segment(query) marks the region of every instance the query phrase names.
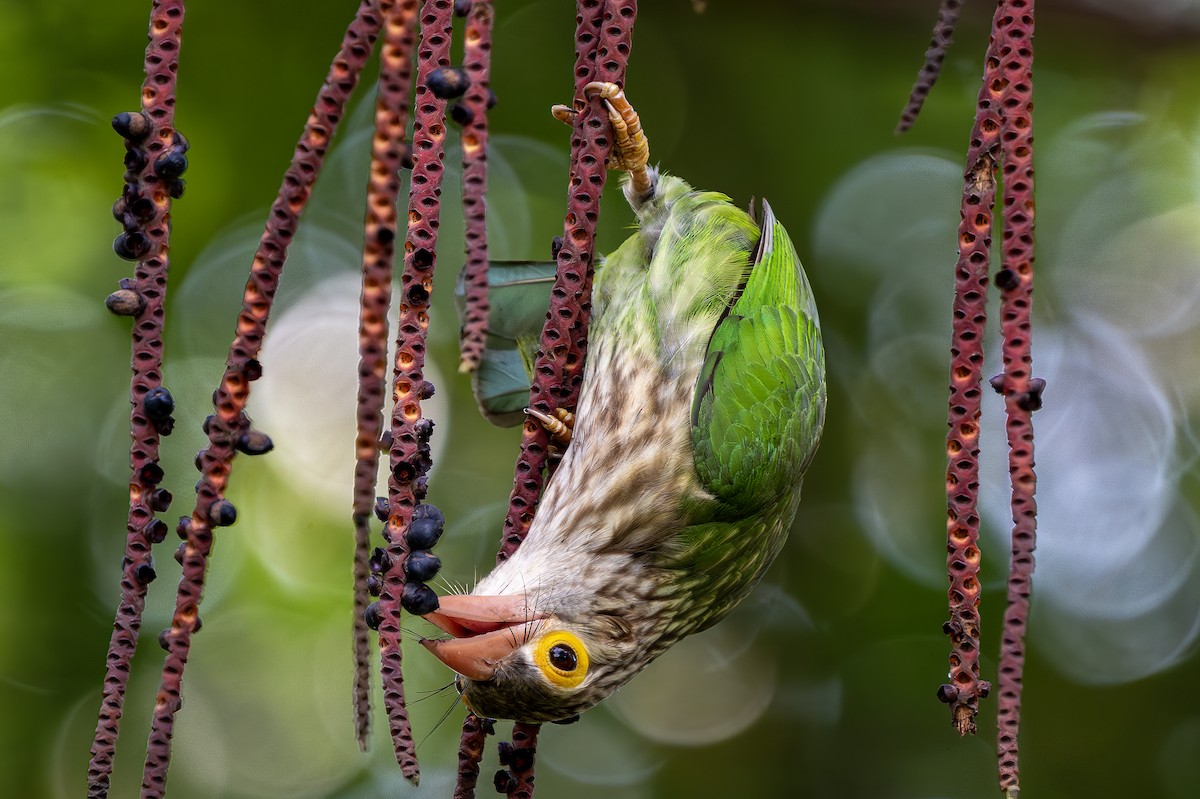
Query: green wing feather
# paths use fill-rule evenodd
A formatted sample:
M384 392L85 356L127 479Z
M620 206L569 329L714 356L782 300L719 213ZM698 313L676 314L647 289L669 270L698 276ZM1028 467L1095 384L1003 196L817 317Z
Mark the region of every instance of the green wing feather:
M481 414L492 423L504 427L520 424L524 418L523 410L528 404L533 363L548 307L556 266L554 262L496 261L488 265L488 289L489 309L486 347L478 369L472 373L472 388ZM461 274L456 287L456 301L461 321L465 319L465 282Z
M756 260L741 294L713 332L697 383L692 410L693 453L699 480L735 518L777 506L796 490L817 446L823 424L826 394L820 327L811 289L788 235L764 201L764 221Z

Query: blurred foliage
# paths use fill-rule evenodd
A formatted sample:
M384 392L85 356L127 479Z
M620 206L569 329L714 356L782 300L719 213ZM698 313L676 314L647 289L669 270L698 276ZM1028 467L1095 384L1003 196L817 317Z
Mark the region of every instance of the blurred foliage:
M937 11L933 0L709 2L700 16L687 0L643 1L628 83L663 168L743 202L765 195L794 238L820 301L832 377L829 422L791 542L748 607L710 633L678 648L579 725L545 731L538 774L539 796L975 797L993 793L992 702L985 702L979 739L958 741L935 695L949 650L944 637L943 391L959 169L977 89L991 9L971 3L925 113L904 140L892 136ZM0 788L7 797L81 796L116 592L125 516L128 321L106 314L100 301L130 269L109 250L123 150L107 119L136 106L148 3L0 3L0 243L0 719ZM279 448L265 459L238 459L230 493L243 516L219 536L177 729L171 797L449 797L459 716L443 668L414 648L405 664L425 775L419 792L401 786L379 710L371 755L357 753L351 728L350 517L356 252L370 113L360 98L323 177L290 262L264 360L275 380L257 387L251 411ZM1167 273L1174 282L1153 301L1169 305L1196 284L1194 214L1151 229L1108 271L1130 284L1092 284L1091 257L1069 270L1071 253L1092 253L1116 227L1197 203L1200 90L1194 3L1149 4L1193 8L1166 28L1139 27L1082 2L1039 9L1036 80L1039 163L1039 264L1051 290L1039 294L1038 319L1058 331L1054 352L1070 363L1078 341L1062 323L1081 296L1119 331L1139 340L1126 300ZM185 24L176 123L192 142L187 194L174 206L166 372L181 424L164 446L173 517L190 512L198 428L220 369L253 245L310 104L355 3L192 3ZM1052 603L1036 591L1022 742L1025 790L1040 797L1194 797L1200 790L1200 662L1194 657L1195 605L1181 627L1117 608L1084 631L1051 613L1067 597L1105 596L1106 584L1056 568ZM574 10L569 0L501 0L496 31L492 244L495 257L544 259L562 223L568 133L546 111L570 93ZM452 283L462 260L457 188L448 184L431 348L438 389L432 498L451 520L441 554L448 578L468 584L492 562L517 440L480 419L456 365ZM154 637L167 622L179 573L163 544L126 711L113 796L135 795L161 657ZM1148 530L1196 499L1192 327L1140 347L1191 382L1168 397L1170 498ZM1098 642L1149 631L1179 651L1137 674L1107 661ZM1003 546L991 545L984 602L985 672L994 674L1002 596ZM632 218L615 188L606 195L599 249L617 245ZM1061 517L1093 524L1086 474L1070 473ZM1126 429L1131 464L1145 437L1118 405L1096 418L1096 428ZM1098 139L1079 124L1105 112L1127 112L1129 135ZM1179 563L1195 564L1195 524L1183 533ZM903 164L886 186L861 164ZM1006 534L1003 511L984 517L994 540ZM1107 577L1115 588L1143 562L1135 558ZM1176 588L1193 597L1198 573L1189 565ZM1170 264L1154 259L1166 236L1179 245ZM982 453L1004 471L999 436ZM1038 637L1039 615L1067 622ZM1054 463L1088 464L1086 451Z

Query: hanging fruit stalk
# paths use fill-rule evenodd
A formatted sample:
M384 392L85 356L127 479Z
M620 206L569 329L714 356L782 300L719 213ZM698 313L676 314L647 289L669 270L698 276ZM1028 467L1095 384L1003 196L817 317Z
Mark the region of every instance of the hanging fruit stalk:
M950 682L940 686L937 697L951 707L953 721L960 734L975 733L979 699L988 695L990 684L979 679L979 585L978 444L986 292L989 273L997 168L1002 176L1002 234L1001 263L994 280L1001 293L1001 326L1004 370L989 382L1005 398L1012 514L1011 559L999 670L998 737L999 785L1011 799L1019 794L1018 735L1024 654L1036 539L1033 413L1041 407L1045 381L1031 376L1031 314L1034 250L1034 205L1032 91L1034 0L998 0L968 154L960 229L953 325L950 397L950 431L947 441L948 554L950 617L943 630L951 637ZM926 64L897 132L909 127L938 72L961 2L944 0Z
M1011 561L998 676L998 759L1000 788L1012 799L1019 793L1018 738L1025 645L1036 541L1036 520L1033 413L1041 407L1044 381L1031 375L1031 317L1034 252L1034 196L1032 95L1034 0L1004 0L996 32L999 69L1004 75L1001 124L1003 192L1003 231L1001 268L994 279L1001 292L1001 323L1004 370L1002 385L1006 408L1012 519Z
M584 86L593 81L605 81L624 86L637 7L636 0L579 0L577 13L575 99L582 112L576 116L571 141L571 169L563 242L556 255L557 271L535 366L528 407L548 416L556 409L574 410L582 381L591 309L591 294L595 252L595 235L601 197L607 176L605 164L612 144L612 128L600 99L585 100ZM530 419L525 424L498 563L511 556L528 533L545 480L548 434L544 427ZM522 757L497 775L497 790L505 789L510 798L532 799L534 787L534 765L539 725L516 722L509 752L520 751Z
M387 374L388 312L391 301L394 253L397 230L397 200L401 187L400 170L411 164L409 148L405 140L412 81L411 63L415 40L418 0L398 0L387 18L384 30L367 196L362 265L363 280L360 306L356 457L353 511L355 533L353 634L354 638L354 711L356 735L360 748L366 751L370 724L370 633L364 617L369 599L370 519L374 511Z
M141 794L144 799L156 799L164 794L175 714L181 705L181 686L192 634L200 628L198 611L215 527L231 525L236 519L236 509L224 496L236 451L262 452L262 436L251 430L244 412L252 381L261 376L261 365L257 360L288 249L348 98L369 55L386 14L391 12L393 0L362 0L317 98L283 181L255 255L224 374L214 394L215 415L205 422L210 444L196 457L202 476L197 488L197 502L190 518L181 519L179 531L184 540L179 553L183 569L171 627L159 638L167 653L151 726Z
M460 346L460 372L471 372L478 368L486 343L488 311L487 277L488 261L486 201L488 135L489 81L493 12L491 0L475 0L471 4L464 40L464 70L469 83L462 101L456 108L463 124L462 137L462 183L466 252L466 321L463 327Z
M991 686L979 676L980 623L980 566L978 494L979 427L984 359L984 333L995 200L995 173L1000 154L1001 77L996 56L997 39L992 37L985 59L985 68L969 144L960 215L958 261L955 267L956 294L953 308L946 486L947 502L947 550L949 618L942 628L953 644L949 660L949 682L938 688L938 698L950 706L952 721L960 735L975 733L979 699L986 696Z
M568 199L563 245L556 254L557 271L536 363L528 407L550 416L555 407L573 411L581 382L586 348L586 328L590 315L595 233L601 195L606 178L605 162L611 142L609 121L598 101L593 101L577 116L572 134ZM523 426L521 443L498 562L510 557L527 535L545 479L548 433L542 425L530 418ZM578 3L575 96L578 103L583 103L583 85L601 79L595 65L602 27L609 11L604 0L582 0ZM624 82L623 71L614 81Z
M487 735L492 731L492 722L469 713L463 723L458 755L459 764L458 773L453 799L473 799L479 775Z
M164 311L169 265L170 199L181 195L186 143L174 130L175 91L184 8L183 0L157 0L152 5L140 112L119 114L112 122L126 142L125 189L113 212L126 228L113 245L119 255L136 260L135 275L105 301L112 312L133 317L130 397L131 465L126 543L120 583L121 593L108 649L102 699L88 769L88 797L99 799L108 795L116 745L133 655L136 649L148 585L156 576L150 547L164 539L168 528L154 513L167 511L172 495L159 486L164 474L159 464L160 436L171 433L173 400L162 384Z
M419 781L419 770L404 698L399 611L402 603L411 612L427 612L436 607L436 598L423 582L406 580L405 567L411 550L406 537L416 506L425 495L431 422L423 417L421 401L433 395L433 386L424 377L429 306L435 266L446 127L446 101L430 83L436 70L449 68L453 0L423 0L420 17L413 139L413 165L410 188L393 391L394 407L391 424L389 515L384 536L388 543L379 605L378 626L384 699L396 758L405 777L415 784Z
M925 54L925 60L912 90L906 107L894 132L900 134L908 130L912 127L941 71L945 56L953 39L963 0L942 0L929 47Z

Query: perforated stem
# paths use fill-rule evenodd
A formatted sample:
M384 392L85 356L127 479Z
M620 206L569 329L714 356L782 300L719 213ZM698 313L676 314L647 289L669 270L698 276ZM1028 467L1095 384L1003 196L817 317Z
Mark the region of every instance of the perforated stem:
M465 228L466 260L465 276L466 292L466 307L460 347L460 372L477 370L485 348L489 306L487 287L488 256L486 206L488 131L489 80L493 15L491 0L473 0L464 37L464 56L463 65L470 82L462 102L468 119L461 136L462 162L462 193Z
M459 766L453 799L474 799L487 733L487 728L483 720L471 713L464 719L458 753Z
M402 671L400 604L405 581L403 567L410 550L405 537L415 506L425 495L425 476L430 465L421 452L421 438L417 425L423 418L421 401L432 395L432 386L424 377L430 299L433 287L444 158L446 100L437 97L428 84L433 70L449 66L453 7L453 0L424 0L420 14L413 138L414 163L410 183L404 265L401 277L400 314L393 385L394 408L391 421L389 497L390 513L385 533L390 564L385 573L380 600L379 642L384 698L396 758L405 777L415 784L419 781L419 770L405 704Z
M925 53L925 60L910 94L907 105L895 130L897 134L903 133L912 127L940 73L947 51L953 40L953 36L964 0L942 0L933 32L930 44Z
M370 635L364 613L370 601L367 585L370 549L370 522L374 507L387 379L388 311L391 303L398 197L401 187L400 173L407 149L405 141L412 80L411 65L416 32L418 0L397 0L386 20L381 48L380 71L375 110L375 125L369 170L362 264L362 288L360 304L356 455L353 512L355 531L354 586L354 711L356 735L360 748L366 749L370 723Z
M1036 540L1036 519L1033 414L1041 405L1042 382L1032 378L1031 326L1034 250L1034 198L1032 92L1034 0L1002 0L997 32L999 69L1003 83L1001 127L1004 223L1001 270L995 279L1001 290L1001 325L1004 367L1003 388L1005 398L1013 522L1010 570L998 678L998 760L1000 788L1012 798L1019 792L1018 742L1023 669Z
M511 778L508 799L532 799L534 792L536 748L540 725L517 722L513 725L512 738L512 751L515 755L509 768Z
M318 95L270 213L253 261L224 375L214 394L215 415L208 426L209 444L197 457L201 474L194 511L182 530L186 536L182 560L183 568L171 628L162 636L167 653L151 726L141 797L155 799L164 795L175 715L181 703L181 687L192 635L200 622L198 614L215 524L230 522L225 494L238 441L249 425L244 413L252 381L262 373L257 358L265 335L270 310L284 266L287 251L348 98L369 55L386 14L390 13L393 0L363 0Z
M997 40L993 35L988 48L967 157L959 231L959 257L956 265L950 376L949 431L947 438L947 550L949 618L943 629L951 639L953 649L949 657L949 682L940 689L938 696L950 706L952 721L961 735L975 733L979 699L991 688L979 678L980 617L978 480L979 426L984 358L984 333L995 198L995 172L1000 153L1000 104L1003 85L998 82Z
M572 134L568 203L564 224L563 246L558 250L556 276L534 370L529 407L548 415L559 409L574 411L582 381L591 311L591 296L595 251L595 234L600 202L607 175L605 164L612 146L612 129L605 109L598 97L584 102L584 86L595 80L624 85L637 9L637 0L579 0L577 14L575 93L577 107L584 105L576 116ZM544 427L530 419L524 425L502 545L496 561L501 563L515 552L528 533L545 480L548 434ZM527 799L533 795L533 765L539 726L519 723L514 725L513 746L528 749L528 768L510 771L509 796Z
M557 407L574 411L582 379L587 347L587 329L591 313L591 293L594 268L594 241L600 201L607 175L605 164L612 141L607 113L599 99L594 98L576 115L571 142L571 172L562 248L558 251L556 278L551 292L550 305L535 366L528 406L550 416ZM636 7L632 0L579 0L575 97L583 98L583 87L593 80L624 84ZM525 422L498 562L508 559L527 535L545 479L548 434L544 427L531 419ZM594 67L587 68L587 53L594 50Z
M141 170L129 169L123 203L150 203L151 216L140 228L149 245L147 253L136 265L132 290L138 295L141 311L134 315L131 338L130 428L131 432L129 499L126 540L120 585L121 593L107 654L101 705L88 768L88 797L99 799L108 795L116 745L133 655L136 649L148 585L154 574L150 545L162 535L150 531L156 524L152 499L162 475L159 461L160 432L143 407L146 394L162 385L164 310L168 273L171 194L167 183L154 167L159 156L175 145L174 115L176 82L184 8L184 0L157 0L152 5L141 95L141 111L153 127L146 139L138 144L127 140L127 149L142 163ZM162 509L164 493L158 493L153 504Z

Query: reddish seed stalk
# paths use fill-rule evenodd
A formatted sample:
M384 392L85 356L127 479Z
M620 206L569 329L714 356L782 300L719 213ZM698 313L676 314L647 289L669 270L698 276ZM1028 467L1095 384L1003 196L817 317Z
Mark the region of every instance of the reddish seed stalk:
M151 10L141 109L154 128L143 144L126 143L130 152L140 152L145 164L137 175L131 169L125 177L134 179L125 192L124 200L151 199L153 215L141 228L149 243L148 254L136 264L133 289L145 304L134 317L132 331L130 494L126 544L121 581L121 595L108 650L102 700L88 768L88 796L97 799L108 796L115 749L132 659L135 651L152 567L150 527L156 523L150 498L157 483L160 434L144 410L143 397L162 383L164 308L169 262L169 219L171 200L167 184L155 171L155 160L175 144L174 115L176 79L184 8L183 0L155 0Z
M488 110L492 27L494 15L491 0L476 0L472 3L464 39L464 66L470 83L463 99L463 105L469 118L462 134L462 187L467 261L465 271L466 295L466 321L463 328L460 347L460 373L477 370L485 348L489 307L487 284L488 259L486 205L488 134ZM459 765L454 795L455 799L473 799L488 730L477 716L469 713L463 723L458 754Z
M369 173L362 267L363 278L359 330L359 375L353 519L355 529L354 590L354 711L356 735L360 748L366 751L370 725L370 636L364 615L370 600L366 584L369 573L369 522L372 517L379 460L387 370L388 314L391 299L397 216L397 200L401 187L400 172L407 148L405 142L412 77L412 55L415 41L418 0L398 0L387 18L381 49L381 63Z
M452 0L424 0L420 16L421 28L417 54L417 79L413 137L414 161L410 185L407 234L401 286L400 313L393 391L395 405L392 417L389 490L390 514L385 533L391 565L385 574L380 603L379 641L384 697L396 758L405 777L415 784L419 781L419 768L405 706L401 662L400 602L405 582L403 567L409 551L405 536L415 506L424 495L424 479L429 464L421 452L418 424L422 419L421 400L431 395L432 387L423 376L440 211L440 192L444 169L444 153L446 101L437 97L429 87L430 74L437 68L449 66L453 5Z
M601 195L606 178L605 162L611 144L609 123L599 103L589 103L576 117L571 143L571 170L563 245L557 256L557 272L534 372L529 406L549 415L557 406L573 411L582 377L591 299L595 230ZM523 428L509 508L504 524L502 545L497 557L498 563L510 557L527 535L544 483L548 436L542 425L528 419ZM578 0L575 81L576 99L583 97L583 85L600 78L594 63L606 8L604 0Z
M952 41L954 32L959 16L963 0L942 0L930 45L925 54L925 61L911 92L908 103L894 132L900 134L911 128L940 73L945 56Z
M978 424L985 295L995 193L995 164L999 159L1003 177L1003 234L1001 267L995 278L1001 294L1004 373L991 382L1005 396L1013 526L1010 573L999 669L998 732L997 754L1000 786L1010 798L1019 794L1018 735L1024 653L1036 540L1036 509L1032 412L1040 408L1043 381L1031 377L1031 314L1034 248L1034 202L1032 96L1034 0L998 0L968 160L954 318L947 480L951 619L944 627L955 643L950 659L951 683L939 689L939 696L950 704L959 733L974 732L979 698L987 694L988 685L978 680L978 540L977 487Z
M535 367L529 406L549 415L556 407L574 411L582 381L590 318L596 230L600 201L607 175L605 164L612 144L612 130L603 106L598 99L583 103L584 87L593 80L624 84L637 8L637 0L579 0L577 18L575 86L577 107L583 106L575 120L571 145L571 170L563 242L557 256L557 271ZM512 556L527 534L544 484L548 436L542 425L525 423L498 563ZM509 769L509 798L529 799L533 796L534 762L539 725L516 723L513 732L513 748L527 750L528 759Z
M459 372L470 372L477 369L485 349L489 306L487 287L488 254L485 194L487 179L488 122L487 118L493 13L491 0L476 0L472 4L464 39L464 65L470 83L462 102L469 120L462 131L462 186L466 252L465 282L466 286L466 320L462 330Z
M1001 318L1010 478L1013 526L1010 572L999 668L998 729L999 785L1010 798L1019 792L1018 737L1023 668L1036 535L1033 411L1040 407L1041 382L1031 377L1031 315L1034 251L1034 200L1032 90L1034 0L1002 0L1002 23L997 30L999 67L1004 76L1001 123L1004 224L1002 246L1002 268L996 279L1001 289Z
M183 568L172 625L163 638L168 650L153 717L141 793L142 799L157 799L164 794L175 714L181 703L181 685L192 636L199 624L198 612L213 535L211 530L227 506L224 496L238 439L249 428L244 412L249 393L249 383L260 374L259 353L288 248L348 98L371 51L385 14L391 11L392 0L363 0L319 93L271 211L253 262L224 375L214 395L215 416L209 426L209 446L198 456L202 477L197 489L197 502L185 531Z
M939 697L950 705L953 723L961 735L975 732L979 701L991 687L979 679L979 551L978 476L979 426L983 361L983 333L986 320L986 299L995 196L995 170L1000 148L1001 79L997 57L998 41L994 35L989 44L968 154L959 231L959 258L955 268L956 290L953 313L946 485L948 514L947 535L950 616L943 628L953 641L949 665L950 682L939 689Z
M479 717L471 713L464 719L461 736L458 756L459 760L458 776L453 799L474 799L487 733L485 725Z
M595 233L601 196L607 174L605 164L611 145L611 129L596 103L584 103L584 86L598 78L596 66L601 26L608 10L606 0L578 0L574 99L581 111L576 117L571 140L568 204L563 244L557 255L556 277L537 356L529 406L548 414L557 406L574 411L584 365L594 269ZM544 427L531 419L525 421L501 547L496 559L498 563L511 556L527 536L544 485L549 437ZM508 797L532 797L538 725L517 724L513 730L513 747L528 747L528 766L509 769Z
M513 761L510 766L509 773L512 779L510 783L511 787L507 795L509 799L533 799L535 775L534 770L537 740L541 725L518 722L513 725L512 742Z

